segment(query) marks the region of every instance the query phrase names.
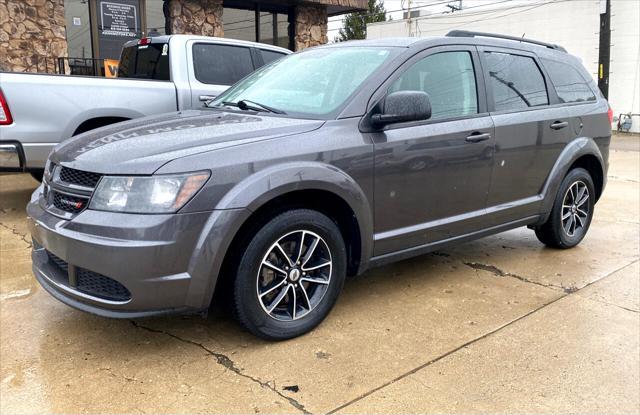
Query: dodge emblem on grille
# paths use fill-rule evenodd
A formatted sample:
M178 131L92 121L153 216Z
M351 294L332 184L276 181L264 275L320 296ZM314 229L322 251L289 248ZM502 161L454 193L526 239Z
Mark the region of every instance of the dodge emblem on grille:
M79 201L75 201L62 198L61 197L60 202L64 205L74 209L81 209L83 206L83 202Z

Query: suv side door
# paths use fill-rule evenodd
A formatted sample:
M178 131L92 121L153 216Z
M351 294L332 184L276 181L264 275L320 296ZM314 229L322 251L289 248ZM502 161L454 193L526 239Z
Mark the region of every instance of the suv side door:
M482 228L481 217L485 212L493 156L493 122L487 111L484 82L476 47L460 45L430 48L417 54L404 63L373 96L373 102L393 92L404 90L417 90L426 92L430 98L433 116L423 121L393 124L371 134L374 143L375 171L375 232L374 255L381 255L405 249L415 248Z
M252 72L260 65L252 48L245 46L196 40L187 43L187 60L189 64L189 80L191 91L191 105L193 109L201 108L205 102L216 97L236 82Z
M568 140L571 129L567 120L568 114L565 108L551 105L555 103L555 93L537 56L526 51L481 46L479 50L485 72L485 81L489 108L495 127L495 147L494 162L487 208L487 226L523 219L539 214L542 200L542 188L560 152Z

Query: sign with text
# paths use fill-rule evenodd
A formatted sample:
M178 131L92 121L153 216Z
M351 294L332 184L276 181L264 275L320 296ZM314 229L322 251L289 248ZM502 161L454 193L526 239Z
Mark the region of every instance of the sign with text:
M97 9L99 51L100 58L107 59L119 59L122 47L127 41L141 37L140 0L98 0Z
M118 73L119 61L110 59L105 59L104 61L104 65L105 77L110 78L116 78Z

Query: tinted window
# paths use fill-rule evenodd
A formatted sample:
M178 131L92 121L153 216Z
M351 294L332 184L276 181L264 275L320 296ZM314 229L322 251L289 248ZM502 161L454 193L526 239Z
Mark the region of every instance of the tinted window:
M469 52L445 52L429 56L421 60L409 68L391 87L389 92L404 91L424 91L429 95L432 108L432 119L439 119L457 117L478 113L476 84L471 56Z
M206 84L225 85L231 85L250 73L254 70L250 49L245 47L210 44L195 44L193 47L193 54L195 74L196 79L201 82Z
M263 59L264 63L264 64L268 64L285 56L287 56L285 54L277 52L266 50L260 50L260 53Z
M546 69L551 80L561 101L566 103L573 102L592 101L596 99L595 95L582 75L571 65L546 59L542 59L543 64Z
M169 63L169 45L164 43L154 43L154 44L126 47L122 52L118 70L118 78L125 78L148 79L161 80L170 80Z
M485 54L490 78L490 85L493 91L496 111L523 109L548 104L548 97L544 79L535 61L530 57L491 52Z

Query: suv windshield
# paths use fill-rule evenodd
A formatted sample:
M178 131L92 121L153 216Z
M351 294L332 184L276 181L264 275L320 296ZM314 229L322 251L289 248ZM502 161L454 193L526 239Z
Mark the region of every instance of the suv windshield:
M236 104L241 101L253 102L291 114L314 117L329 114L345 103L348 98L392 53L392 49L375 47L344 47L315 49L288 56L258 70L236 84L213 101L209 106L217 107Z
M147 79L167 81L170 80L168 48L170 46L166 43L153 43L145 45L136 45L123 48L118 70L118 78L126 78Z

